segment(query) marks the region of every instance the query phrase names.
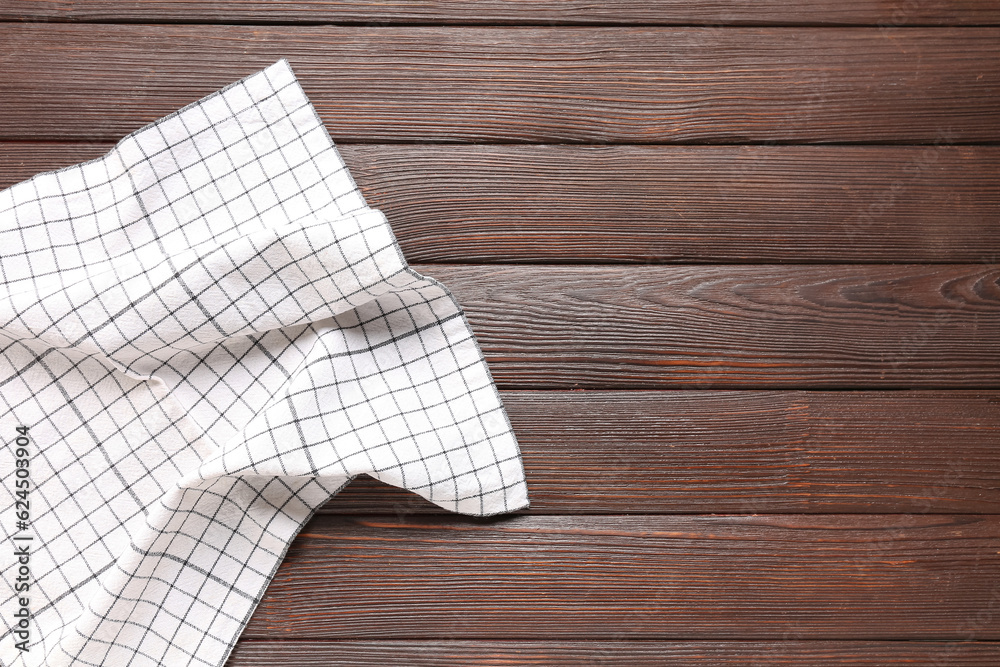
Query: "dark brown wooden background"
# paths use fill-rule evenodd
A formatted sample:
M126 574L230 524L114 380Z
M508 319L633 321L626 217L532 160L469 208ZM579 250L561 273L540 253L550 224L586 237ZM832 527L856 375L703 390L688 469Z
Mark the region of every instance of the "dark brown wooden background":
M434 1L390 2L147 0L5 1L0 6L0 186L102 154L122 135L255 70L287 56L372 205L385 210L411 263L450 286L465 307L499 384L523 449L533 508L516 516L485 520L442 514L416 496L360 479L339 496L299 536L229 662L232 667L275 665L997 665L1000 652L1000 4L992 0Z

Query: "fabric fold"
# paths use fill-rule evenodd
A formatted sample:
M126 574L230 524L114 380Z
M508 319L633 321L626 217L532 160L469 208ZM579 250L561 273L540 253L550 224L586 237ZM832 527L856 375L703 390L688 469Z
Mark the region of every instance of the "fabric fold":
M368 209L332 220L320 218L257 231L222 243L207 242L168 255L153 247L94 267L72 285L48 285L46 290L26 289L0 302L0 320L4 333L25 343L34 338L44 347L75 348L87 354L101 355L120 364L123 370L146 376L181 350L199 349L222 340L325 319L370 301L392 288L406 268L382 212Z
M284 60L129 135L102 158L30 179L0 193L0 431L9 445L0 452L0 522L7 542L28 549L28 591L14 586L25 559L9 548L0 558L2 572L0 659L4 665L223 665L298 531L314 511L361 473L414 492L443 508L476 516L524 509L528 502L520 452L495 385L463 312L446 287L409 269L383 213L368 207L313 108ZM25 520L14 521L20 500L31 504Z

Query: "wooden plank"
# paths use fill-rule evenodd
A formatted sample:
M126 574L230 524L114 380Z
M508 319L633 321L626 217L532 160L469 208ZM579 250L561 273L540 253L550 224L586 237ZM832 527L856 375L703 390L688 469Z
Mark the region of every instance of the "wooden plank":
M0 139L114 139L287 55L335 139L360 142L397 141L590 142L668 143L685 142L976 142L1000 140L1000 29L996 28L625 28L396 28L30 24L0 23L5 65L0 70Z
M465 309L498 384L505 388L916 388L1000 388L1000 265L951 265L626 267L486 266L418 265L414 268L447 284Z
M909 641L901 642L811 641L794 640L767 642L730 641L695 642L667 641L569 641L547 642L517 641L404 641L383 639L363 641L263 641L241 640L236 647L226 667L272 667L282 665L309 667L364 667L440 667L444 665L474 665L596 667L661 667L665 664L693 667L824 667L828 666L881 667L896 665L935 667L993 667L1000 662L1000 643L966 641L942 642Z
M7 0L0 9L0 19L5 20L255 23L254 22L376 23L384 25L421 23L454 24L540 24L544 25L631 24L793 25L797 24L882 25L1000 24L1000 8L986 0L936 0L881 2L877 0L846 0L834 4L824 0L771 0L694 3L671 0L654 2L631 0L608 0L598 3L577 0L517 2L509 0L412 0L395 4L354 1L303 1L261 2L257 0L229 0L222 4L205 0Z
M386 211L410 261L591 263L732 262L931 262L1000 261L1000 147L941 146L602 146L343 146L344 156L370 201Z
M501 394L520 444L528 481L532 514L702 513L725 512L805 512L1000 513L1000 392L934 391L896 392L772 392L748 391L564 392L507 391ZM332 499L324 511L341 515L387 513L401 519L407 515L444 512L417 495L361 477Z
M315 517L295 541L243 635L248 638L565 639L847 639L997 640L1000 631L1000 517L956 515L780 515L704 516L660 517L518 517L489 521L455 518L408 519Z
M339 149L370 204L385 211L410 262L674 263L813 262L1000 262L1000 148L996 146L737 146L383 145L344 144ZM0 144L0 189L38 173L96 157L112 147L107 143L17 142Z

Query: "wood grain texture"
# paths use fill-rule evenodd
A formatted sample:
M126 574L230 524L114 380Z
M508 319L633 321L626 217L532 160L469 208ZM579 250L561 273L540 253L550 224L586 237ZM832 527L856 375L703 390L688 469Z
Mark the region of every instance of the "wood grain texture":
M385 211L410 262L639 263L1000 262L1000 146L737 146L370 145L344 144L339 150L370 204ZM96 157L112 147L104 143L0 142L0 189L38 173Z
M0 139L115 139L284 56L288 58L335 139L360 142L399 141L586 142L670 143L681 142L979 142L1000 140L1000 29L996 28L622 28L395 28L28 24L0 23L4 60L0 73Z
M248 638L569 639L850 639L995 640L1000 638L1000 516L914 515L771 515L667 517L517 517L487 521L464 518L342 518L322 515L313 519L295 541L243 635Z
M995 262L1000 260L1000 146L737 146L368 145L344 144L339 150L370 204L385 211L410 262L638 263ZM38 173L96 157L112 147L104 143L0 142L0 189Z
M521 448L528 482L532 514L698 513L739 512L803 512L1000 513L1000 392L935 391L895 392L777 392L745 391L566 392L507 391L502 396ZM366 478L359 478L331 500L324 512L342 515L384 513L399 517L444 511L419 496Z
M987 642L942 642L908 641L903 642L811 641L794 640L767 642L730 641L644 641L640 642L618 641L397 641L393 640L343 641L264 641L244 640L237 644L227 667L265 667L289 665L327 667L447 667L475 665L502 666L623 667L661 667L666 664L676 667L824 667L830 666L879 667L902 665L912 667L994 667L1000 660L1000 644Z
M410 261L587 263L742 262L895 262L1000 261L1000 147L778 146L374 146L344 145L344 156L371 203L385 210Z
M877 0L845 0L834 4L824 0L762 0L755 2L732 0L693 3L674 0L654 2L631 0L607 0L597 3L574 0L553 1L549 0L409 0L404 3L377 3L357 1L232 0L222 3L199 0L6 0L0 10L0 20L16 20L251 23L262 22L370 23L385 25L416 23L455 24L531 24L554 25L606 24L670 24L703 23L715 25L775 24L912 25L1000 24L1000 8L987 0L934 0L881 2Z
M498 384L505 388L963 388L999 388L1000 376L1000 265L954 265L625 267L485 266L415 265L416 270L444 281L462 304Z

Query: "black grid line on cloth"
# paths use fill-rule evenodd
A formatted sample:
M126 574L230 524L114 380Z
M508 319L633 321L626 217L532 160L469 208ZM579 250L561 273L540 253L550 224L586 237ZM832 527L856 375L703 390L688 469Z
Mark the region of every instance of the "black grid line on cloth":
M301 526L333 495L360 473L406 488L447 509L474 515L498 514L528 506L519 448L486 363L459 305L444 286L409 269L384 215L367 206L324 126L284 60L124 137L102 158L34 177L0 193L0 431L6 439L20 425L29 426L33 445L32 634L29 653L17 651L11 622L14 590L0 588L0 660L6 665L223 665ZM11 447L0 449L0 518L13 512ZM12 522L0 519L7 540L14 536ZM0 569L13 567L10 553L2 553Z

